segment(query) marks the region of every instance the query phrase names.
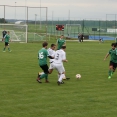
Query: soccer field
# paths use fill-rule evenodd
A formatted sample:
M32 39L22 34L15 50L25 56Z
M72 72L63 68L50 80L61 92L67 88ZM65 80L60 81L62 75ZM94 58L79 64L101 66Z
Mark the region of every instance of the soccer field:
M111 47L112 41L106 41L105 43L99 44L97 41L93 42L87 42L79 43L75 41L68 41L67 44L66 54L67 54L68 63L64 63L66 71L66 76L72 78L64 82L66 83L59 86L57 84L57 73L55 70L50 76L49 74L49 79L50 83L45 83L43 78L41 85L36 81L37 73L40 71L42 71L38 65L37 52L42 46L42 42L38 43L10 43L10 47L12 52L7 51L3 53L2 50L5 43L0 43L1 50L0 55L0 117L116 117L117 115L117 70L114 74L111 79L108 79L108 66L110 58L105 61L103 60L105 56ZM79 73L83 76L80 80L75 79L75 75ZM49 46L57 40L49 41Z

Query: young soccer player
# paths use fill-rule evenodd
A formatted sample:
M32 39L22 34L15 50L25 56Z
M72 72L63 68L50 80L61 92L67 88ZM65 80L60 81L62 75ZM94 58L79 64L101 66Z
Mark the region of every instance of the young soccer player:
M65 39L63 39L64 36L62 34L61 36L57 41L56 46L57 44L57 50L61 49L61 48L63 45L66 46L66 42Z
M9 45L9 41L11 41L10 38L10 32L8 31L4 37L5 46L4 47L3 52L7 52L5 51L6 49L6 47L8 47L8 51L11 52Z
M110 79L111 78L116 69L117 65L117 50L116 45L117 47L116 43L112 43L112 45L111 43L112 49L110 49L108 53L106 55L104 59L105 61L106 59L110 54L111 57L109 67L108 76L109 74L108 79Z
M66 53L65 52L66 46L62 46L60 50L58 50L55 52L54 61L52 64L51 69L56 69L58 72L58 79L57 84L59 85L65 83L63 82L62 81L62 80L65 76L65 70L63 64L63 62L67 62L68 60L66 58Z
M47 50L48 43L46 42L45 42L42 44L43 48L38 51L38 61L39 59L38 63L39 61L39 66L40 66L44 73L41 75L40 76L38 72L37 82L38 81L39 83L43 83L41 81L42 78L45 78L45 82L48 83L49 82L48 79L48 74L49 72L48 71L47 58L48 57L52 59L51 55L50 57Z
M55 55L55 51L56 45L55 44L51 44L51 46L48 50L48 52L51 57ZM50 62L49 70L49 74L51 74L53 70L54 69L50 69L52 68L52 64L54 61L54 59L50 59L49 63Z

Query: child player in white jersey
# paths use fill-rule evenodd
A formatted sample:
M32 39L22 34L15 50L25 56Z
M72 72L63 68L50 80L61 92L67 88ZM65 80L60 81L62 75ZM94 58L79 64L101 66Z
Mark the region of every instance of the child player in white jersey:
M63 62L67 62L68 60L66 58L66 51L65 53L66 46L62 46L61 49L56 51L54 57L54 61L51 66L53 68L51 69L56 69L58 72L58 79L57 83L59 86L62 82L62 80L65 76L65 70L63 64Z

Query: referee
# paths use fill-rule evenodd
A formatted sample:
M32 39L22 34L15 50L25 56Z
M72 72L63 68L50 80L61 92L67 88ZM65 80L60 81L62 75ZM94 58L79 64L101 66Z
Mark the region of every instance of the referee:
M2 41L3 41L5 36L7 33L7 32L4 28L4 31L2 31L2 35L3 35Z

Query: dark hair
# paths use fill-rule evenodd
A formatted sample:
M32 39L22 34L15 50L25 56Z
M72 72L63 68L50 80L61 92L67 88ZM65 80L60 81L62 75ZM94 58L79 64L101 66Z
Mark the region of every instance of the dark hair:
M116 43L113 43L110 45L116 47L117 45Z
M42 46L44 47L48 45L48 43L47 42L43 42Z
M67 47L65 46L60 47L63 49L64 49Z
M54 47L55 45L56 44L51 44L51 47Z

